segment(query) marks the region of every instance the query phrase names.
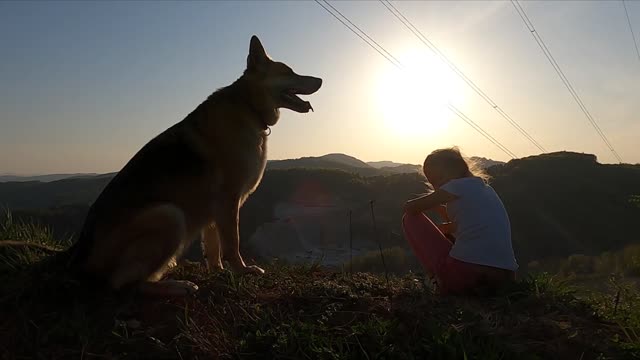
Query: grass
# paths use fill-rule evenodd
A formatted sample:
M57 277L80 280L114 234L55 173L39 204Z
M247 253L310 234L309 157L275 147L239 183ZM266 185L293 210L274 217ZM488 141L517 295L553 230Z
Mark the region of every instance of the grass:
M162 299L146 298L136 294L88 291L60 273L36 265L37 261L48 256L38 249L0 249L0 359L212 359L531 359L625 359L639 356L640 296L631 288L621 289L617 304L609 297L578 298L571 287L554 277L543 275L522 280L499 296L486 298L440 297L414 275L401 277L391 276L388 285L383 275L328 271L315 264L301 266L267 265L265 275L238 277L228 271L208 273L198 264L186 263L172 270L168 277L195 281L201 288L195 295L184 298ZM50 244L52 239L45 236L37 239ZM7 228L23 226L11 223Z

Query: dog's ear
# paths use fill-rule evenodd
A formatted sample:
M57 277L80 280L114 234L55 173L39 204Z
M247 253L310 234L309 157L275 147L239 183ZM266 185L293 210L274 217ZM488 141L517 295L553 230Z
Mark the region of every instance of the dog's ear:
M260 41L257 36L253 35L251 39L250 44L249 54L247 58L247 70L257 70L263 67L266 63L269 58L264 49Z

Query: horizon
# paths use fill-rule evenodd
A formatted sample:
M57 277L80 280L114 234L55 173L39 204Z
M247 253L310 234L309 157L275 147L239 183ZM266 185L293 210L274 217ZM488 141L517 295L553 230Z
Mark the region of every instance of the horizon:
M422 166L417 163L401 163L389 160L366 160L360 159L349 154L333 152L317 156L304 156L295 158L277 159L268 159L267 162L274 161L282 161L297 160L309 158L320 158L333 155L345 155L354 159L362 162L374 168L380 168L372 164L391 163L391 167L411 165L409 166ZM100 176L119 173L120 169L118 170L98 173L94 172L86 173L32 173L28 174L20 173L6 173L0 172L0 177L40 177L62 175L74 175ZM496 162L505 164L514 159L510 159L506 161L497 160L476 155L472 155L467 157L474 161L479 159L491 162ZM567 152L569 153L591 155L595 154L572 152ZM566 152L568 151L559 151L557 152L544 153L547 154ZM599 159L596 158L596 162L600 163ZM534 156L539 156L544 154L531 155ZM640 164L627 164L630 165L640 165ZM384 165L385 167L390 165Z
M413 163L399 162L391 160L364 160L349 154L333 152L315 156L307 155L293 158L271 159L266 160L269 161L297 160L304 158L317 158L332 155L346 155L352 157L365 163L371 165L371 163L385 163L387 162L397 164L398 166L405 165L413 165L420 166L420 163ZM78 174L85 175L101 175L119 172L122 169L116 169L118 170L96 173L98 172L67 172L45 173L22 173L0 172L0 176L8 176L27 177L36 176L59 175L66 175L70 174L74 175ZM506 161L498 160L476 155L470 155L469 158L482 158L491 161L495 161L508 162L509 160Z
M276 160L344 153L366 162L380 161L419 164L432 149L458 145L465 155L505 161L510 158L445 108L448 100L521 158L540 152L447 68L378 2L337 2L331 3L410 69L402 74L314 2L255 2L153 3L1 2L0 11L0 44L7 51L0 64L0 117L0 174L16 174L109 173L118 171L149 140L183 118L217 88L227 86L243 73L250 37L257 33L270 56L291 66L299 74L323 77L324 83L318 93L304 98L313 104L315 113L299 114L284 110L270 137L268 159ZM595 154L601 164L617 162L572 99L509 2L432 2L393 2L444 54L549 152L566 151ZM640 149L635 145L640 129L638 95L640 89L640 58L637 54L621 2L557 2L529 1L521 3L534 25L604 133L626 163L640 163ZM634 31L640 39L640 2L626 3Z
M28 177L36 176L59 175L101 175L108 174L118 172L119 170L109 172L101 173L56 173L33 173L29 174L13 173L8 173L0 172L0 176L5 176ZM304 156L296 158L276 159L268 159L268 161L296 160L298 159L312 157L322 157L330 155L346 155L352 157L356 159L364 162L370 165L369 163L384 162L390 162L394 163L398 165L417 165L419 164L401 163L396 162L389 160L380 160L366 161L353 156L349 154L339 153L329 153L317 156Z

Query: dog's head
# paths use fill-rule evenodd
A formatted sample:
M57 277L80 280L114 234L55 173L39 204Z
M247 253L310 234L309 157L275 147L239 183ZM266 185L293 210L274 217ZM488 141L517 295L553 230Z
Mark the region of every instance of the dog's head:
M301 113L306 113L313 109L310 103L301 99L296 95L307 95L315 93L321 86L323 80L315 77L298 75L288 66L281 62L271 60L265 51L259 39L255 35L251 38L249 54L247 58L247 68L245 72L245 76L252 84L252 90L260 93L254 94L254 98L258 96L261 107L267 107L272 109L285 108Z

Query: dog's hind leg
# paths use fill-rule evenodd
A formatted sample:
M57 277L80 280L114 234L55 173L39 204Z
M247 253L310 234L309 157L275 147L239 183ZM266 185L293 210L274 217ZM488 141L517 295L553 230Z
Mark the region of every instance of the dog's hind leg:
M203 231L202 238L207 262L207 266L210 271L215 269L219 270L223 270L222 255L222 250L221 246L220 237L217 229L215 223L212 223L204 228Z
M123 238L116 240L124 245L120 248L121 254L108 279L112 288L119 289L126 285L138 285L140 290L145 294L172 296L188 294L197 290L197 286L187 281L159 281L172 263L189 241L184 214L178 207L168 204L156 206L146 209L117 233Z
M230 204L225 209L216 220L216 224L219 234L222 246L222 254L224 259L229 262L229 264L234 271L241 273L251 273L260 274L264 273L264 270L257 266L253 265L247 266L244 261L240 253L239 242L240 244L239 233L239 202L235 202L234 204Z

